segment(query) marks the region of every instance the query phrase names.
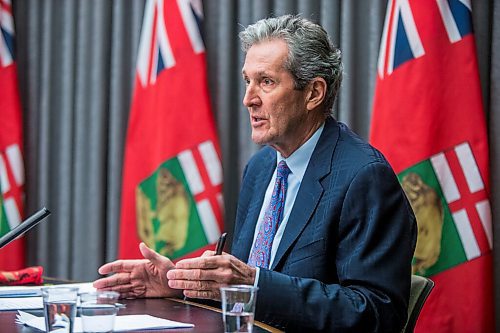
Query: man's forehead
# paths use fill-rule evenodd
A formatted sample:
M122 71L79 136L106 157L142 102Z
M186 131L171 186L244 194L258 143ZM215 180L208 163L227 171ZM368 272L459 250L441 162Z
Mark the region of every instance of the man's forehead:
M251 56L260 57L280 56L288 54L288 45L284 40L280 39L274 39L262 41L253 45L247 50L246 57L253 57Z
M285 42L281 40L269 40L271 41L266 41L253 45L248 51L245 57L245 62L242 69L242 74L247 74L258 75L269 74L283 71L285 62L288 54L288 48Z

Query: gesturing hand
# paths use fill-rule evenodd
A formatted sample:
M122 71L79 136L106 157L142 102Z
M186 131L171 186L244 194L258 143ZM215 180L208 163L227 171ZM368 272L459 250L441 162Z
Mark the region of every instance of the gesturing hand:
M214 251L206 251L201 257L182 260L175 265L175 269L169 270L167 274L168 280L168 284L170 288L184 290L185 297L220 300L220 287L231 284L246 284L253 285L255 280L256 268L249 266L230 254L214 255Z
M118 291L121 298L158 297L172 297L182 295L180 291L169 288L167 276L167 272L175 267L173 263L167 258L159 254L142 243L138 246L145 259L131 260L118 260L101 266L98 271L101 274L114 274L111 276L99 279L93 282L93 286L97 289Z

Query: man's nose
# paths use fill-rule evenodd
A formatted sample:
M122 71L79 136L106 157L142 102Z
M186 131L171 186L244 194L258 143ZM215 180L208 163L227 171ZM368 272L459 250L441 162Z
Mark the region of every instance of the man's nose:
M251 107L256 105L260 105L260 99L257 92L257 88L254 84L250 83L246 86L246 89L245 94L243 99L243 103L245 107Z

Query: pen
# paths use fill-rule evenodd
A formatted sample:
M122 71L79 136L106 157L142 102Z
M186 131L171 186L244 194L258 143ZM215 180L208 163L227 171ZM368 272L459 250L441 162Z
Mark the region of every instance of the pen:
M227 234L225 231L220 237L217 242L216 246L215 255L221 255L225 244Z

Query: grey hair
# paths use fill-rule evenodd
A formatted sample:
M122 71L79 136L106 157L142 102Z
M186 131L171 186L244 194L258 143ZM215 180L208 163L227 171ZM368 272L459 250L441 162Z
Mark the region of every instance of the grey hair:
M263 19L249 26L239 34L242 50L246 53L254 44L275 39L282 39L288 44L288 56L284 67L294 76L295 89L300 90L304 89L311 80L317 77L323 78L327 84L327 91L325 99L325 115L330 114L342 80L343 70L341 59L341 51L334 46L327 33L321 26L299 16L286 15L274 18Z

